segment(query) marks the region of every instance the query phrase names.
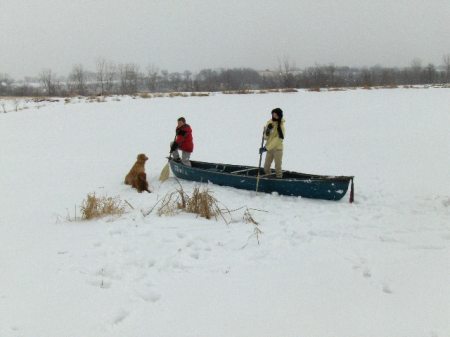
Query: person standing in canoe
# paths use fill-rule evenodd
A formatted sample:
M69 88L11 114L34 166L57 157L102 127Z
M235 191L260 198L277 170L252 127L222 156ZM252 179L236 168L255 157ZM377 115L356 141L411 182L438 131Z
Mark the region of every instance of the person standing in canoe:
M275 161L275 172L277 178L282 178L282 168L283 146L283 142L285 135L285 121L283 118L283 112L280 108L276 108L271 111L272 117L266 124L264 138L267 144L259 149L259 153L267 152L265 159L264 168L265 174L270 174L272 162Z
M181 161L184 165L191 166L190 160L190 156L193 151L194 144L193 143L192 130L190 126L186 122L185 117L180 117L177 121L177 126L175 131L176 135L174 140L175 141L171 142L170 152L175 161L180 161L180 156L178 150L181 150Z

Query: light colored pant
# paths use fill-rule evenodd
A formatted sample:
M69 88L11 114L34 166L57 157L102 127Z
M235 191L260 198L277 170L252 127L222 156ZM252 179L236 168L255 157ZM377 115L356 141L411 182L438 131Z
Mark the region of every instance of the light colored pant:
M282 164L283 150L271 150L266 152L266 154L264 166L264 170L265 174L270 174L271 172L270 168L273 161L275 161L275 165L276 177L278 178L282 178Z
M181 149L181 161L184 165L189 166L191 166L190 159L189 161L191 153L190 152L182 151ZM178 159L180 158L178 150L176 150L172 152L172 156L174 159ZM171 146L173 143L172 141Z

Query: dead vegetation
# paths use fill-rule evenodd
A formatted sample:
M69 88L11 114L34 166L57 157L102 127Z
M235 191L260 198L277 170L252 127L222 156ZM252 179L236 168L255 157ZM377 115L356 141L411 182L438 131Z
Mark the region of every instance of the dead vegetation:
M266 211L250 208L244 206L231 210L224 206L213 196L213 192L207 188L194 187L192 194L185 192L179 181L179 188L174 191L168 193L161 199L147 212L142 212L144 216L149 215L157 206L157 212L158 216L173 216L183 212L191 213L204 218L209 219L213 218L217 220L221 217L227 225L233 221L232 214L243 209L242 221L249 224L253 225L253 231L249 238L255 237L259 245L260 238L263 233L259 226L260 224L254 218L251 211Z
M310 92L320 92L321 90L321 88L319 87L312 87L307 90Z
M125 205L122 201L118 196L114 197L103 196L101 197L96 196L95 193L89 193L86 198L82 203L80 207L81 213L81 219L86 220L107 216L121 216L125 211Z
M196 186L190 196L183 188L180 183L180 187L175 191L167 193L160 201L160 205L157 211L158 216L167 215L174 215L180 211L196 214L207 219L215 218L217 220L219 216L227 223L229 223L229 219L225 218L225 214L230 212L225 208L220 208L218 200L213 196L211 191L206 188L202 189Z
M202 97L208 96L211 94L208 92L191 92L190 96L191 94L191 96Z
M241 89L237 90L230 90L222 91L223 94L254 94L255 92L255 91L247 89Z
M170 92L169 95L169 97L173 98L174 97L188 97L189 95L185 93L181 92Z
M262 231L259 227L259 223L254 219L248 208L247 207L244 213L243 218L243 219L245 223L249 223L253 225L254 227L252 236L255 236L259 246L260 242L260 236L261 236L263 232Z

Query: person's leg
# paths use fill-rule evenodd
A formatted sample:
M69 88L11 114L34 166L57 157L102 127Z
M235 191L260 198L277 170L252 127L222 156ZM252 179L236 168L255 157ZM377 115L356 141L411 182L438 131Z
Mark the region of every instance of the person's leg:
M182 155L181 160L182 163L187 166L191 166L190 159L189 161L191 153L190 152L182 151Z
M282 178L282 162L283 150L276 150L274 154L275 165L276 177L278 178Z
M173 159L178 160L180 157L178 151L179 150L174 150L171 154L171 155ZM172 147L173 142L171 142L170 144Z
M270 174L271 172L270 167L274 158L274 154L273 153L274 151L270 150L272 151L267 151L266 154L264 166L264 170L265 174Z

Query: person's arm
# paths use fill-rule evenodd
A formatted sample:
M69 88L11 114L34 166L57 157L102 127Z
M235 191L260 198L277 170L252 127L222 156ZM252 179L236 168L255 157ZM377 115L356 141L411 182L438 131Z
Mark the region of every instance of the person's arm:
M266 124L265 129L264 139L267 140L274 127L272 122L270 121L269 120Z

